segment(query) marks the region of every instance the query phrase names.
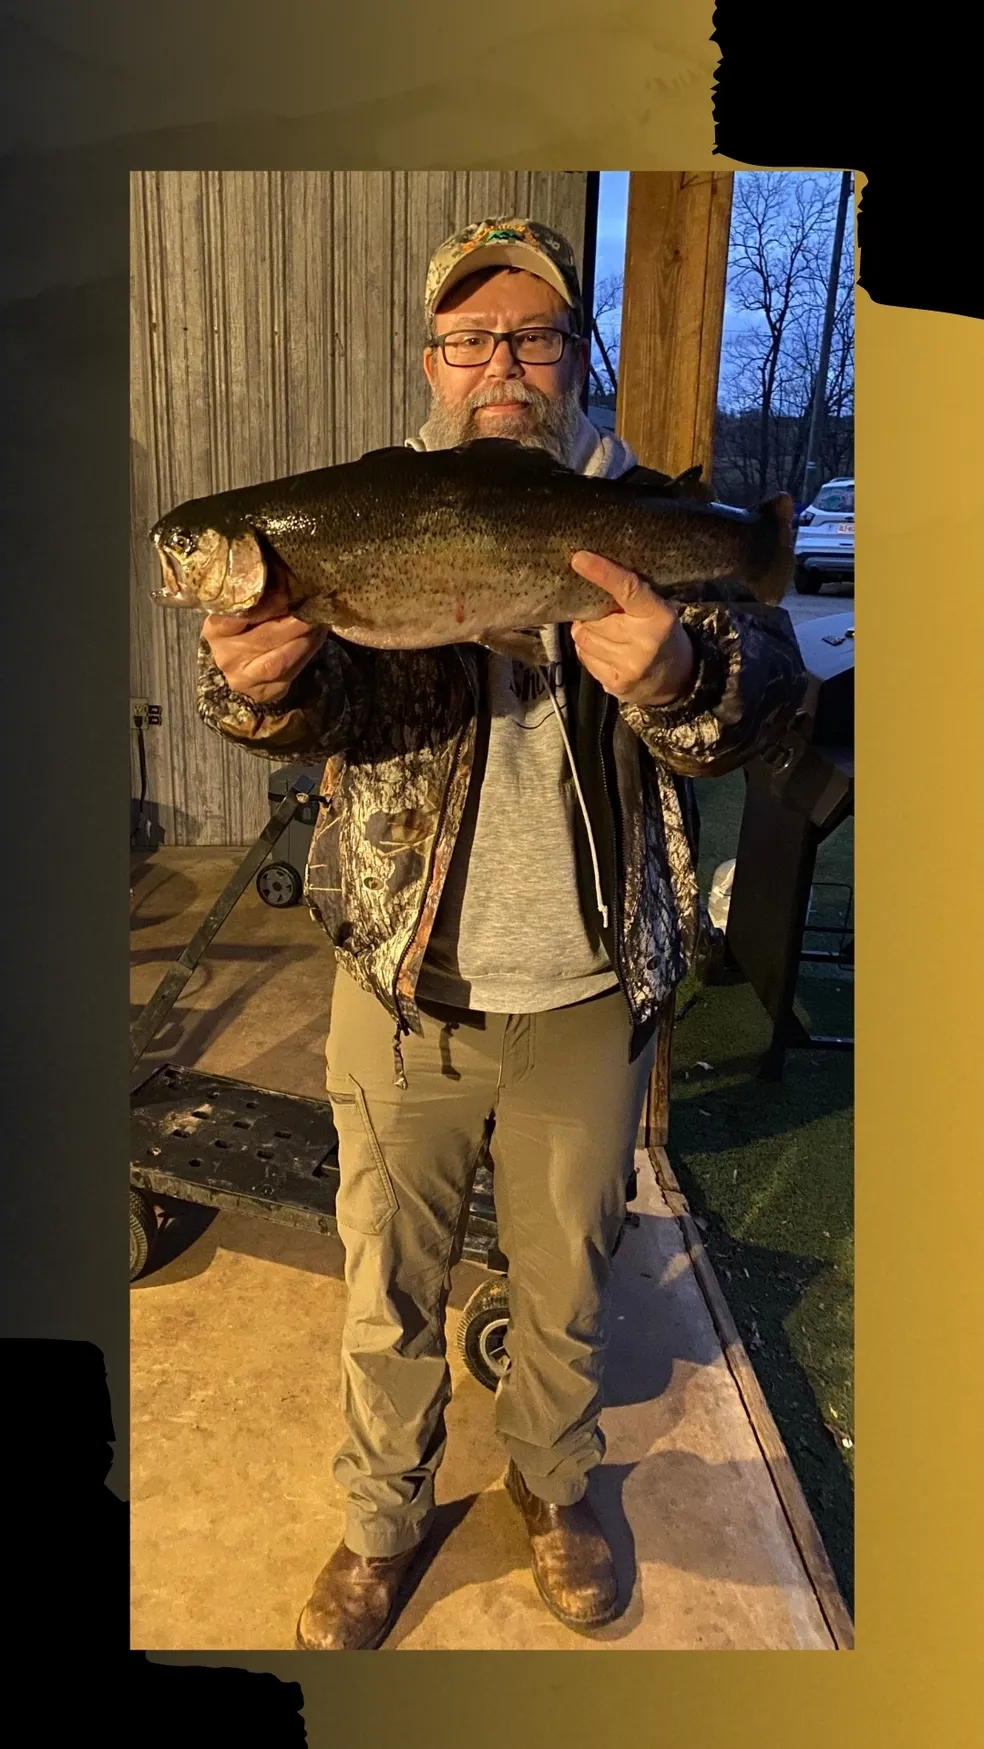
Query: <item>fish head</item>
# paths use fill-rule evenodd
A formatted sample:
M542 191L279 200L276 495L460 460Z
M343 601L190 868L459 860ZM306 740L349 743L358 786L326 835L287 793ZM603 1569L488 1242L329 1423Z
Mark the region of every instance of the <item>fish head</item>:
M162 571L162 587L153 593L154 599L162 605L197 608L211 614L235 615L247 612L259 602L267 582L267 563L258 537L250 527L222 528L196 518L186 506L161 519L150 533Z

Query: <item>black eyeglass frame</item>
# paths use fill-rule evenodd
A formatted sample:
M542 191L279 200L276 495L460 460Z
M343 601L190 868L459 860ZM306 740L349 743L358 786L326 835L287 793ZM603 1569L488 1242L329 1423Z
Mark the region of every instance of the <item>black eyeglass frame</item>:
M561 362L569 344L580 342L585 337L568 329L562 330L551 327L526 326L514 331L498 332L479 329L467 329L453 330L442 336L431 336L428 343L430 350L439 350L449 368L473 369L486 367L492 360L499 345L504 341L508 344L512 359L517 363L541 362L552 366ZM518 357L514 343L519 335L538 334L556 334L562 343L555 359L538 361L523 360ZM487 356L467 363L457 363L447 358L446 343L465 334L470 335L482 335L492 340L492 346Z

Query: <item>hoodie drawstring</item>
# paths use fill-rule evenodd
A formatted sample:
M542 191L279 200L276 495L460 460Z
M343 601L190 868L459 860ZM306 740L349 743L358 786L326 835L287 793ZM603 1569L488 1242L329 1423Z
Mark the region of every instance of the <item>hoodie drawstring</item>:
M595 881L596 902L603 926L607 930L609 922L608 910L603 901L599 864L593 832L562 714L556 698L548 669L541 669L567 753L575 789L586 828Z

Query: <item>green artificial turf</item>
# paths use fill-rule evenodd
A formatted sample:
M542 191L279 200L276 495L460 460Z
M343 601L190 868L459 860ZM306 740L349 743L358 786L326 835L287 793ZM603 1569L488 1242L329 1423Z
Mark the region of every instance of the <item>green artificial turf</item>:
M770 1020L748 983L732 981L701 986L692 981L681 990L673 1054L673 1090L668 1153L699 1224L707 1249L806 1495L848 1604L853 1600L853 1052L791 1050L781 1081L762 1080L757 1072L772 1032ZM716 865L736 853L745 785L742 773L697 785L702 827L699 875L706 896ZM799 1010L813 1031L850 1037L853 1031L853 980L842 968L803 966L798 987ZM812 920L834 926L841 921L853 876L853 821L848 821L822 846L817 865ZM833 934L809 938L814 946L836 946Z

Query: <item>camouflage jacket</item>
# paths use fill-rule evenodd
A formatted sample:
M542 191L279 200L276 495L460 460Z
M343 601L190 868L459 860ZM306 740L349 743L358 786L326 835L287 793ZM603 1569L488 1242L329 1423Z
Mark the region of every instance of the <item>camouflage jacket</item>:
M472 644L411 652L372 650L330 637L277 706L261 706L228 688L203 641L199 653L198 711L207 725L231 742L281 764L326 761L305 883L307 905L333 941L339 963L388 1008L399 1031L420 1030L414 994L461 820L482 726L484 651ZM688 697L665 710L618 703L582 668L566 626L562 630L572 747L598 853L610 927L598 927L629 1004L634 1024L633 1057L651 1035L695 953L701 916L696 870L698 823L692 779L728 773L780 740L799 707L804 681L802 662L786 617L709 585L687 592L679 611L698 657ZM579 813L575 829L585 917L596 916L589 845Z

